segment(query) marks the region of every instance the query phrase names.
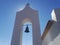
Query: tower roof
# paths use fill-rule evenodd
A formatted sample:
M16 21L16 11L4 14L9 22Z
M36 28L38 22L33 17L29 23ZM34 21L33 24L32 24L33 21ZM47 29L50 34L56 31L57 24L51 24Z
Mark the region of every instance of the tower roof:
M18 12L25 12L23 11L28 12L26 11L34 12L38 11L31 8L29 3L27 3L24 8L20 11Z

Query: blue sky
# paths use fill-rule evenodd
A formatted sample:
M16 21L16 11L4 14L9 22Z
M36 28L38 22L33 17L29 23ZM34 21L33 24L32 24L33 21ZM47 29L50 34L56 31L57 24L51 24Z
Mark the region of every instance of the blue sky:
M41 33L42 33L45 27L48 20L51 20L51 13L52 9L56 8L60 8L60 0L0 0L0 45L10 45L11 41L12 34L13 30L14 24L16 13L18 11L22 9L23 9L27 2L31 4L29 5L34 9L39 11L39 18L41 29Z

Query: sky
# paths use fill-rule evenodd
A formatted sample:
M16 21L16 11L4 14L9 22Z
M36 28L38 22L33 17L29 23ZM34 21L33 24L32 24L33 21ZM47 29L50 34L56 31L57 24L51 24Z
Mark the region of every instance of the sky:
M27 22L22 25L24 25L23 28L23 32L22 41L22 45L32 45L33 43L32 31L32 23L31 22ZM26 31L26 27L28 24L29 32L29 33L24 32Z
M42 34L49 19L50 21L51 19L51 11L56 8L60 8L60 0L0 0L0 45L10 45L11 43L12 34L14 26L15 19L16 13L16 12L21 10L25 7L26 3L29 3L31 8L36 9L34 10L38 10L39 16L40 25L41 31L40 29L41 33Z

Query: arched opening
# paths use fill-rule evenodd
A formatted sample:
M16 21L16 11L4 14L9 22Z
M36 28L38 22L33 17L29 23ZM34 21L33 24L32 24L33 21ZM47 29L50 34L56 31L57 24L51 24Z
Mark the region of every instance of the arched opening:
M32 32L32 24L29 19L25 19L23 22L23 28L22 39L22 45L33 45L33 41ZM29 32L27 34L25 31L28 24L28 26Z

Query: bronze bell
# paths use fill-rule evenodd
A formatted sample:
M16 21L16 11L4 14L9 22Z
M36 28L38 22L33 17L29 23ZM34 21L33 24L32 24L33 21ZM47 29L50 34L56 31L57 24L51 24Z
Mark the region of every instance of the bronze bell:
M30 32L28 26L28 24L25 31L27 33L29 33Z

